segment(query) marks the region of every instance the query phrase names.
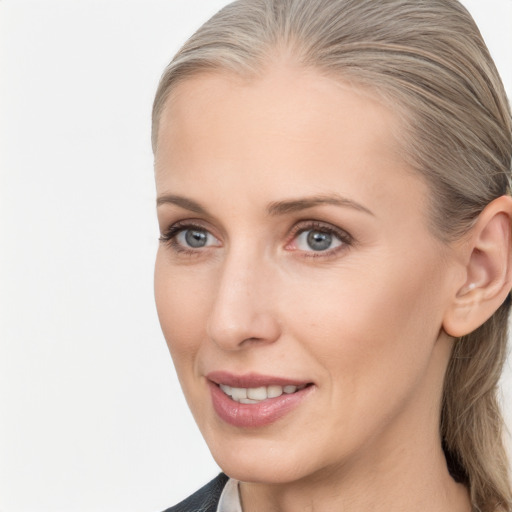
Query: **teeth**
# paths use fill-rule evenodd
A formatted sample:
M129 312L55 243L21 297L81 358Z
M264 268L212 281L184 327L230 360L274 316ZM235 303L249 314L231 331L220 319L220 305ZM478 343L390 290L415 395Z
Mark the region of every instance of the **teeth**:
M219 385L222 391L226 394L231 396L232 388L229 386L222 384Z
M247 397L247 389L245 388L237 388L233 387L231 390L231 396L235 401L239 401L242 399L246 399Z
M263 386L255 388L243 388L231 387L220 383L219 387L226 395L230 396L233 400L243 404L256 404L269 398L276 398L282 395L283 393L288 394L292 394L299 390L304 389L305 385L298 386L292 385L281 386L277 385Z
M281 396L283 392L283 388L281 386L273 385L272 385L267 387L267 397L269 398L273 398Z
M247 398L254 400L259 400L257 401L265 400L267 397L267 391L266 387L260 387L258 388L251 388L247 389Z
M260 400L255 400L247 398L246 399L242 398L239 402L243 404L256 404L260 402Z

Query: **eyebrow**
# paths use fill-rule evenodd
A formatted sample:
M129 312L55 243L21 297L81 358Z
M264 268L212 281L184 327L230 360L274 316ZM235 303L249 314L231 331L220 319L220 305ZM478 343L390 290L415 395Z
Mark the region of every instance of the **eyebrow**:
M267 213L272 216L278 216L296 212L322 205L331 205L351 208L365 213L374 216L373 212L364 206L354 201L336 194L329 195L320 195L309 197L278 201L270 203L267 208ZM209 215L208 211L195 201L186 197L174 195L164 195L157 198L157 207L166 204L173 204L195 213L205 215Z
M326 204L335 206L352 208L370 215L374 216L373 212L364 206L354 201L336 194L329 195L321 195L275 202L270 203L267 210L270 215L283 215L300 211L317 206Z
M198 203L190 199L186 198L182 196L172 195L164 195L157 198L157 207L166 204L173 204L188 210L195 213L204 215L208 215L208 211Z

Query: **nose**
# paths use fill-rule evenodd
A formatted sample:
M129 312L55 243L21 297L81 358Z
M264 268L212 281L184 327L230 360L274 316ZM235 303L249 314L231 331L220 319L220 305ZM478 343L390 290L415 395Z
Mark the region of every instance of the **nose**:
M276 342L280 335L280 328L278 316L274 301L276 281L270 265L265 265L263 258L247 257L246 252L237 254L233 253L224 260L217 282L217 292L211 310L207 326L207 331L211 340L224 350L232 351L247 347L256 343L265 344Z

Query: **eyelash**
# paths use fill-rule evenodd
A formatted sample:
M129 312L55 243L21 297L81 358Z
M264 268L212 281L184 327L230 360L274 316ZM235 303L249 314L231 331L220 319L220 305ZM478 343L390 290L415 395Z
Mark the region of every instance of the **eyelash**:
M308 231L316 231L335 236L342 244L334 248L323 251L302 251L299 249L292 249L293 251L302 252L301 257L313 258L333 256L342 250L345 250L354 244L354 238L346 231L326 223L308 220L298 222L292 229L285 245L287 248L301 234ZM181 232L194 229L210 233L209 230L202 225L187 221L185 222L178 222L172 226L159 237L160 242L166 244L172 249L178 253L186 255L197 256L202 252L202 248L198 249L188 248L177 242L177 237Z
M317 231L326 234L335 236L341 243L341 245L337 247L323 251L300 251L300 249L294 249L303 253L300 255L305 258L326 258L334 256L338 254L338 252L343 251L354 245L354 239L348 232L332 225L317 221L307 220L309 221L301 221L295 225L291 232L286 246L288 246L303 233L309 231Z
M199 249L188 248L178 243L176 239L181 232L188 230L197 230L209 232L205 227L198 223L196 224L188 221L186 222L178 222L172 226L159 237L159 241L165 244L178 253L186 255L195 256L199 255L200 251Z

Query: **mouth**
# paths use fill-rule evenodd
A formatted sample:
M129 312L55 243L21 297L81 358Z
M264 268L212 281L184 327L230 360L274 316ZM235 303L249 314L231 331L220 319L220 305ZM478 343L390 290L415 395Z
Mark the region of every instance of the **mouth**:
M308 395L316 388L312 382L299 381L253 374L242 376L237 376L223 372L216 372L207 375L214 410L219 418L230 425L241 428L248 428L263 427L273 423L299 406Z
M293 394L313 384L289 385L282 386L278 385L272 385L248 388L240 387L232 387L225 384L219 384L219 389L234 401L243 404L257 404L271 399L280 397L284 394L289 395Z

